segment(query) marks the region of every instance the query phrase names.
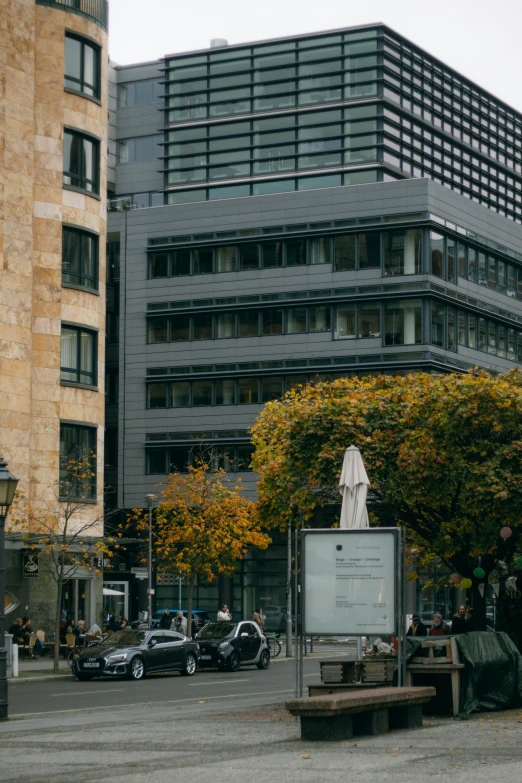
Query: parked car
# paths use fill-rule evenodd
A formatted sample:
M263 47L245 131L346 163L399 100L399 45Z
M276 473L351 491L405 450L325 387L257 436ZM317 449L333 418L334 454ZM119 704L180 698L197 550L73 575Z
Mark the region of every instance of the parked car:
M244 665L255 665L260 669L267 669L270 664L270 655L266 639L255 623L248 621L242 621L237 623L225 622L209 623L199 632L196 638L200 651L200 666L205 667L214 667L234 672Z
M100 643L82 649L75 656L72 667L73 674L80 680L89 680L96 676L124 675L136 680L142 679L149 673L179 670L183 675L191 676L195 673L198 664L199 650L198 643L176 632L160 630L145 630L133 629L114 632Z
M202 610L194 609L192 611L192 617L193 625L195 628L195 633L199 632L206 624L210 622L210 618L207 612ZM156 628L164 612L164 608L156 611L152 615L152 628ZM131 624L133 628L147 628L147 621L133 621ZM179 610L177 609L168 609L173 620ZM187 618L188 610L182 610L184 617Z

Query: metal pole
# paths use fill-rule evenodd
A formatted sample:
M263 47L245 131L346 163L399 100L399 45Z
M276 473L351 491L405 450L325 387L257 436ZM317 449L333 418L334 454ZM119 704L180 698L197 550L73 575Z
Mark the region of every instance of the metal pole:
M5 516L0 514L0 720L8 720L8 695L7 672L7 650L5 646L5 630L4 626L5 620L5 540L4 536L5 532Z
M292 590L291 586L292 574L292 545L291 522L290 520L288 524L287 549L287 602L286 625L286 657L292 657Z
M179 576L178 583L178 601L179 611L182 611L182 580L181 576Z
M153 494L147 495L149 512L149 532L148 555L148 627L152 628L152 589L153 591L152 583L152 515L154 496Z
M295 588L294 592L295 596L295 616L294 620L295 624L294 649L295 653L294 660L295 688L295 697L297 698L299 694L299 667L298 644L298 609L297 605L298 599L298 572L299 568L298 559L298 530L296 527L295 534Z

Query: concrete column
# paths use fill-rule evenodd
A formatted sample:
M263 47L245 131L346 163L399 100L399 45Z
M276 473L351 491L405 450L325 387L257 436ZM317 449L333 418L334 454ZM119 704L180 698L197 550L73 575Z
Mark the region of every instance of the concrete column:
M405 231L404 248L404 274L414 274L416 270L415 267L415 232L411 231Z
M404 344L407 345L415 344L415 306L406 306L404 309Z

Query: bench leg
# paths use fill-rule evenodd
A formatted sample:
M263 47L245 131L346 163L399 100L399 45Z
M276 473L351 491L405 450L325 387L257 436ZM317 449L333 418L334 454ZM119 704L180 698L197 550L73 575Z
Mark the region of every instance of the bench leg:
M459 715L460 701L460 670L453 670L451 673L452 695L453 705L453 714L455 717Z
M354 733L357 735L364 734L375 735L384 733L389 731L389 722L388 709L382 709L359 713L354 716Z
M389 713L389 721L390 729L407 729L422 726L422 705L419 704L409 705L409 706L390 708Z
M324 741L336 741L353 738L352 716L348 715L341 715L339 716L319 716L315 717L307 716L301 716L300 720L301 724L301 740Z

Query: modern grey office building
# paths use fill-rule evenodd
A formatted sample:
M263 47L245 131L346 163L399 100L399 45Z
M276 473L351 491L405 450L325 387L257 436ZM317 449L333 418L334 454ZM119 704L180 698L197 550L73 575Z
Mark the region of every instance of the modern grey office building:
M522 115L382 24L316 34L167 56L156 62L113 68L111 124L115 169L109 228L108 266L113 277L108 288L107 413L108 458L120 506L138 507L171 470L185 470L201 440L216 446L217 462L230 471L242 472L248 489L255 493L255 481L248 469L250 450L248 431L262 405L297 384L355 374L465 371L474 365L504 372L522 360ZM267 552L246 561L234 581L233 607L249 613L255 604L285 604L284 551L276 544ZM215 588L201 587L197 600L202 608L216 606ZM174 601L176 586L158 586L158 605ZM432 598L423 593L423 607L430 609Z

